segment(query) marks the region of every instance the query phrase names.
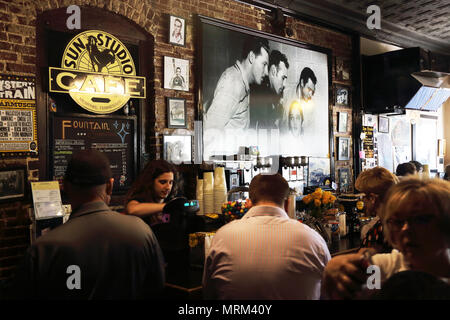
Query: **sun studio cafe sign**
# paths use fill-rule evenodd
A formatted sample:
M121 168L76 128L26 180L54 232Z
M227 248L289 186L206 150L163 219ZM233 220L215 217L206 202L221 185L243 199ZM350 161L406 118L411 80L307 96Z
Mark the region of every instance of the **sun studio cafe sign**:
M90 30L76 35L67 46L62 57L61 68L49 67L50 92L67 93L83 108L94 113L101 114L112 113L125 105L130 98L145 98L146 92L145 77L138 77L132 57L123 43L112 35L102 31Z

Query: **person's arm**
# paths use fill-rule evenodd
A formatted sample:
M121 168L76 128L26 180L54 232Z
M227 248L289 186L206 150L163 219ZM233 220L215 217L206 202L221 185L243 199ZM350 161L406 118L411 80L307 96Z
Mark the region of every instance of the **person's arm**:
M166 204L164 203L159 203L141 202L134 200L132 200L127 204L126 209L126 214L133 215L140 217L144 217L161 213L163 209Z

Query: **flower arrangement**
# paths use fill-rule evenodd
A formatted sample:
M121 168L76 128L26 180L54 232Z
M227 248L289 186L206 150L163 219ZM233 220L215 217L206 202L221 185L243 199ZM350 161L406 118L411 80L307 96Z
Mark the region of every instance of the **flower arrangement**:
M310 214L311 215L316 218L323 218L323 212L328 209L332 208L337 198L329 191L324 191L320 188L316 188L314 192L305 196L302 200Z

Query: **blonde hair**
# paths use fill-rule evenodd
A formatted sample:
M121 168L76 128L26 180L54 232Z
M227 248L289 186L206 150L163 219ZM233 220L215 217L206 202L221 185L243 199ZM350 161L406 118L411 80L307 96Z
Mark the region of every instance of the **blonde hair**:
M445 236L446 234L450 241L450 182L438 179L422 179L416 177L412 177L404 179L398 184L392 187L387 194L382 209L384 213L382 220L384 230L383 234L387 241L394 247L392 232L387 221L395 214L399 212L408 212L419 210L436 215L438 218L438 225Z
M358 177L355 182L355 186L357 190L366 194L373 193L379 196L379 201L383 200L384 197L388 190L392 185L396 184L400 181L396 176L386 169L381 167L375 167L375 168L364 170Z

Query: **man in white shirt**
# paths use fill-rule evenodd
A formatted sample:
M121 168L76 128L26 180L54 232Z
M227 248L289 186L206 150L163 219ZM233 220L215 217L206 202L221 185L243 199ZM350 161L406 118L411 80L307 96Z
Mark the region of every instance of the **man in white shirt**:
M285 210L288 206L289 185L279 174L274 175L260 174L253 179L250 185L250 199L253 206L242 219L233 221L219 229L213 239L205 264L203 277L204 299L319 299L322 273L331 256L325 242L319 234L307 226L295 220L289 218Z

